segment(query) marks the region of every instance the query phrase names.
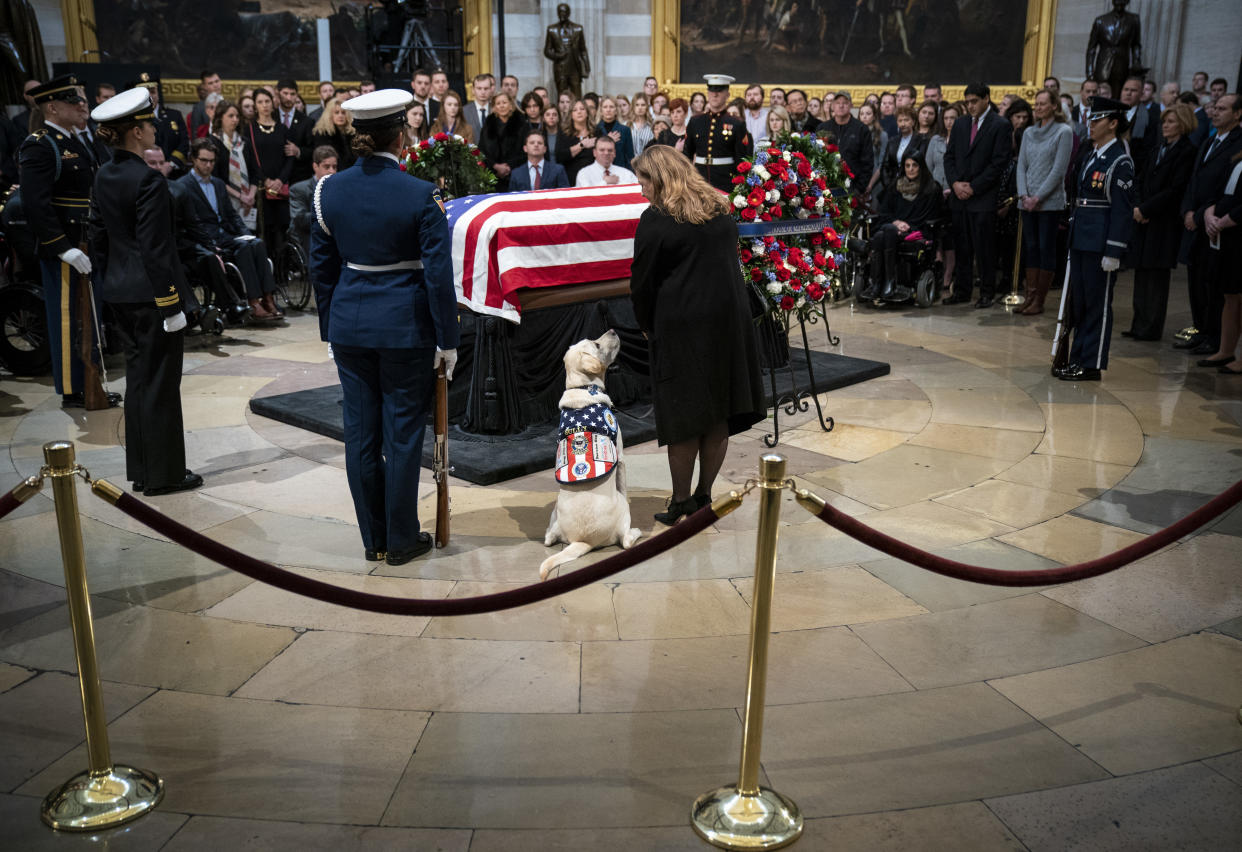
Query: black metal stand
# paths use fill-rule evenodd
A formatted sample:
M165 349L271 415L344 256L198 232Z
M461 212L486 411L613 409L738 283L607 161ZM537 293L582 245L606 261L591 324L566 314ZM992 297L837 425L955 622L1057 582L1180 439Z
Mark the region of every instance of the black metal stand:
M832 335L824 306L821 302L817 310L810 313L807 318L797 317L803 342L803 356L805 360L810 390L800 390L796 373L793 367L792 352L783 365L769 365L768 370L773 400L773 432L763 437L764 444L770 448L776 446L779 441L779 415L782 407L788 417L800 412L807 412L810 407L808 396L814 402L818 424L824 432L831 432L835 426L833 417L825 417L818 397L814 391L815 381L806 324L816 325L822 317L830 346L839 345L839 338ZM789 372L791 391L787 394L776 397L776 372L783 367ZM784 325L786 336L790 329L787 318Z

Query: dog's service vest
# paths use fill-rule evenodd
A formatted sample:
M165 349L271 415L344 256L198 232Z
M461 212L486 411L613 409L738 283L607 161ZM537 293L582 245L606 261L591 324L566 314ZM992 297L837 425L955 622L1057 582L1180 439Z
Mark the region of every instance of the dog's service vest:
M618 432L618 423L610 406L601 402L579 409L561 409L560 414L555 475L557 481L566 484L583 482L604 477L612 471L617 461L616 441ZM587 389L593 394L599 393L594 385Z

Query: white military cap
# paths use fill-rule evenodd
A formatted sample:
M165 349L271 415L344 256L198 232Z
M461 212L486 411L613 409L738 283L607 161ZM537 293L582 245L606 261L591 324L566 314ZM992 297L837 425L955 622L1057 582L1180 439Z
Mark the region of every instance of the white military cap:
M142 121L153 121L155 117L149 91L146 87L135 87L118 94L91 110L91 118L101 124L115 124Z
M730 84L735 83L735 78L731 76L722 74L707 74L702 76L707 83L707 91L719 91L726 90Z
M379 129L404 123L406 110L414 98L411 91L398 89L382 89L352 98L343 103L341 107L351 113L354 128L362 131Z

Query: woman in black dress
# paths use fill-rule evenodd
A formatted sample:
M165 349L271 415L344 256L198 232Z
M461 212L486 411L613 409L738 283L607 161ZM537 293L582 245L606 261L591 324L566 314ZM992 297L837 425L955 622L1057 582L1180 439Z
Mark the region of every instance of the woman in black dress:
M906 239L909 234L924 230L927 223L938 216L943 204L941 189L932 176L920 153L908 153L903 158L902 175L883 196L880 205L880 212L870 244L871 279L859 298L865 300L877 298L886 301L905 301L913 295L909 286L897 283L897 250L899 242Z
M1210 251L1215 257L1210 260L1209 274L1214 276L1214 284L1224 295L1221 325L1221 341L1218 352L1197 363L1201 366L1216 366L1220 373L1235 376L1242 376L1242 369L1237 360L1237 350L1242 334L1242 229L1237 228L1242 216L1242 154L1234 155L1222 198L1204 216L1208 238L1219 241L1220 249Z
M286 153L286 143L290 142L287 129L273 116L274 102L266 88L255 91L255 118L246 131L258 168L261 230L271 258L278 256L284 244L284 236L290 221L288 196L289 180L295 161L295 157Z
M595 126L591 124L586 102L580 99L573 101L570 109L568 122L558 135L555 158L565 168L570 186L575 186L578 171L594 162L594 147L596 136Z
M668 510L654 517L668 525L710 503L712 486L726 456L729 436L745 430L766 416L755 335L737 253L738 232L725 198L700 176L685 156L668 146L651 146L632 163L644 195L651 203L636 228L630 293L639 326L648 340L658 443L667 446L673 491ZM699 464L699 481L692 492L691 481L696 458Z
M523 144L527 122L525 116L519 112L513 100L507 93L499 92L493 96L489 113L483 123L479 147L488 165L497 175L497 192L508 192L510 171L522 165L526 160Z

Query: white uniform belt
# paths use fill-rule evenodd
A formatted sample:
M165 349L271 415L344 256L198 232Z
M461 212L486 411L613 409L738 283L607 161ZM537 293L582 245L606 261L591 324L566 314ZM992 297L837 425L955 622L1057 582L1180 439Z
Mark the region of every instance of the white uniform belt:
M697 164L712 165L729 165L734 163L734 158L730 157L711 157L695 156L693 161Z
M345 266L354 270L366 272L383 272L401 270L414 270L423 268L423 264L421 260L408 260L391 264L379 265L372 265L358 264L351 262L346 262Z
M1102 200L1090 199L1076 199L1076 206L1080 207L1099 208L1110 208L1111 206L1110 202Z

